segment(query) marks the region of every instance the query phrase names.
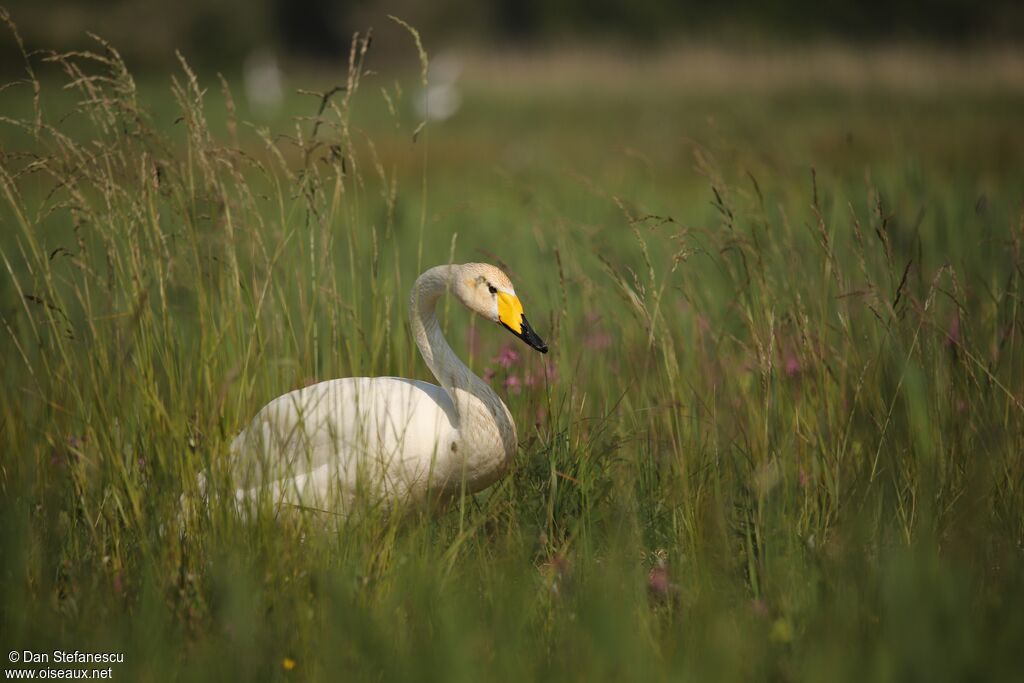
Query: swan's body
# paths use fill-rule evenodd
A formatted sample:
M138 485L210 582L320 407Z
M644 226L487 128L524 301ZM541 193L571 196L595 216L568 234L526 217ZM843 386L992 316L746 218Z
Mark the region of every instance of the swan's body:
M508 278L499 269L482 263L433 267L420 276L413 287L410 303L411 329L419 350L440 385L393 377L333 379L291 392L272 400L232 442L231 453L237 500L241 505L266 494L274 505L297 505L345 513L357 499L386 504L423 499L429 495L443 497L459 491L474 492L489 486L506 472L517 445L516 429L509 411L497 394L456 356L442 334L434 309L439 298L450 289L466 307L507 327L533 347L546 353L547 348L528 325Z

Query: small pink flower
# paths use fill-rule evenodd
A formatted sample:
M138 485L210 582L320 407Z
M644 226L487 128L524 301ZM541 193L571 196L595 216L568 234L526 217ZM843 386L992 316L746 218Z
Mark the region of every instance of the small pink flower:
M805 469L801 467L798 472L798 483L801 488L805 488L809 485L810 481L810 476Z
M648 574L647 581L647 587L649 595L654 599L658 601L665 602L673 598L679 589L671 580L667 567L660 564L651 569Z
M612 337L606 330L598 329L584 339L584 346L589 349L594 350L603 350L609 348L612 344Z
M548 361L544 363L544 373L545 377L549 383L553 383L557 381L558 377L558 371L556 366L553 361Z
M800 374L802 368L799 360L794 352L788 351L785 356L784 365L784 371L788 377L793 377Z
M508 391L515 394L519 393L521 389L521 384L518 376L513 374L508 376L505 381L505 386Z
M650 570L648 576L648 587L652 592L663 595L667 592L670 584L667 569L660 567L655 567Z
M751 610L756 617L766 618L770 615L770 611L766 602L762 598L758 598L751 601Z
M519 360L519 354L509 345L507 345L501 349L494 360L503 368L508 369Z
M542 363L540 371L536 373L529 371L525 372L523 382L525 386L530 387L541 384L545 380L549 383L553 383L557 381L558 375L557 367L550 360Z

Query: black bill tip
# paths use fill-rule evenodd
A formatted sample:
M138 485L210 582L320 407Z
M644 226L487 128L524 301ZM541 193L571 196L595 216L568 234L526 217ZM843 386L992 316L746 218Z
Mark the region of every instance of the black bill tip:
M521 323L521 329L518 333L506 324L501 323L504 327L522 340L532 348L542 353L548 353L548 346L530 326L525 316L522 316Z

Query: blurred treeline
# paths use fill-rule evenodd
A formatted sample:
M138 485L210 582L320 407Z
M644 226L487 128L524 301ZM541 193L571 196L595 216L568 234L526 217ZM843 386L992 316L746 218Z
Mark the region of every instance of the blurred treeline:
M840 40L845 42L910 41L960 47L991 44L1019 44L1024 36L1024 3L1019 0L723 0L676 0L436 0L430 3L407 0L115 0L5 0L29 48L72 49L93 45L85 33L95 32L119 48L133 68L160 67L174 59L174 50L181 50L194 63L207 67L235 63L256 49L267 49L292 58L331 60L345 56L353 31L385 25L387 13L399 16L418 28L429 46L455 43L486 47L611 42L637 49L655 48L669 40L684 38L717 41L791 44L796 41ZM6 72L19 65L14 43L6 36L0 42L0 55Z

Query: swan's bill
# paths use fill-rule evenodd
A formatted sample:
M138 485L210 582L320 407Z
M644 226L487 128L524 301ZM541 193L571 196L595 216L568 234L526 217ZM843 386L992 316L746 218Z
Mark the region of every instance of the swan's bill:
M517 296L508 292L502 291L497 292L499 322L515 334L521 335L522 323L525 319L523 306Z
M499 323L537 351L547 353L548 347L535 331L531 328L524 314L522 305L517 296L500 290L497 294Z
M519 333L503 322L501 324L511 331L531 347L539 352L544 353L548 353L548 346L530 326L525 316L520 316L520 329Z

